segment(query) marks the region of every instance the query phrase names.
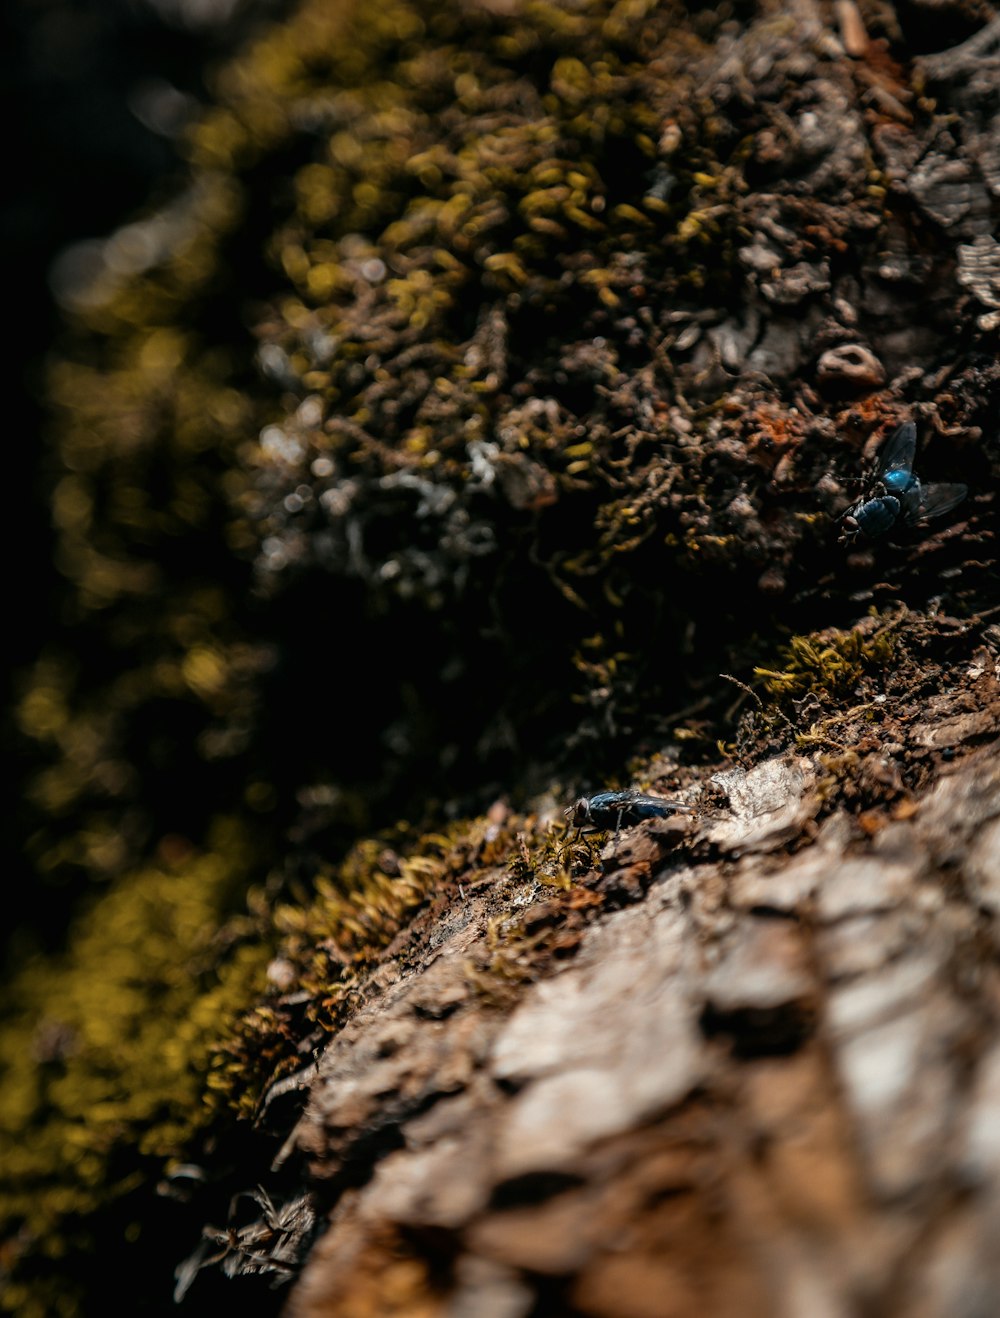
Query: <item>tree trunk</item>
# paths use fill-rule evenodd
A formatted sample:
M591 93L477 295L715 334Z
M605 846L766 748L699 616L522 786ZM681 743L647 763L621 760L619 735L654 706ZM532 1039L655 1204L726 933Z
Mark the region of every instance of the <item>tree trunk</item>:
M24 721L55 762L37 795L54 820L39 855L110 884L68 957L77 979L44 978L46 1038L3 1046L26 1079L2 1125L15 1164L14 1275L51 1218L94 1227L104 1173L118 1213L104 1236L164 1255L142 1203L174 1197L198 1247L176 1271L176 1299L189 1306L235 1275L292 1318L605 1316L609 1318L974 1318L996 1312L1000 1290L1000 633L994 552L1000 321L1000 19L978 4L668 5L388 2L384 6L309 4L219 79L221 105L190 135L192 184L179 205L125 235L167 253L147 272L120 242L76 310L85 331L54 374L60 421L59 560L72 588L67 654L36 673ZM85 1259L90 1312L102 1312L110 1283ZM82 1129L94 1147L67 1171Z

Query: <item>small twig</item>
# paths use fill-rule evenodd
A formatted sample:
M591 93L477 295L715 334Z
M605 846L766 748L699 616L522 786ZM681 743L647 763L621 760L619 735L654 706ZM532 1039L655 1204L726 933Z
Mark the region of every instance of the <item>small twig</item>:
M720 677L734 684L753 699L762 713L768 712L757 692L744 682L732 675L720 672ZM794 724L779 706L774 706L772 712L782 719L786 725L794 730ZM742 702L739 698L724 715L727 721L731 721L735 716L737 710Z
M719 673L720 677L738 687L743 692L754 700L759 708L763 711L763 704L759 696L749 685L732 675L725 673ZM723 716L726 722L731 722L735 717L738 710L743 701L738 697L734 703L725 711Z

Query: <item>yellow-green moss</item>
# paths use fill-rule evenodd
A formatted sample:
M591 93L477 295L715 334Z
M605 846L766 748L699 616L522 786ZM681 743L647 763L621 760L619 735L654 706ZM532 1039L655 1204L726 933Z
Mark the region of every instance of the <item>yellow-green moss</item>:
M873 609L869 616L872 625L861 625L849 630L830 629L809 635L792 637L778 652L781 668L754 668L754 674L768 694L784 705L813 694L826 700L842 697L853 692L863 678L885 668L892 662L900 619L897 615L882 617Z
M342 864L319 878L309 901L272 903L263 888L251 890L248 914L233 914L234 900L246 884L252 858L237 824L217 827L211 851L126 875L79 921L63 958L34 960L11 985L0 1044L0 1161L5 1169L0 1211L10 1277L0 1289L0 1306L19 1313L73 1312L72 1297L19 1280L19 1256L56 1258L81 1244L81 1221L123 1195L151 1188L170 1160L183 1159L192 1139L208 1126L253 1116L268 1085L302 1062L297 1048L305 1030L334 1028L352 1002L364 970L429 893L476 862L502 863L513 844L513 831L473 820L415 842L408 855L384 841L360 841ZM285 1003L308 996L304 1017L291 1017Z
M777 648L777 658L782 667L756 667L753 671L760 691L727 674L720 675L749 696L754 703L743 711L734 741L718 741L719 752L740 762L753 763L767 746L795 744L801 749L840 747L839 730L846 725L869 722L882 707L886 675L901 649L907 615L905 608L882 613L873 607L865 620L848 630L832 628L792 638Z
M69 584L68 617L82 628L98 677L81 677L67 653L46 655L34 673L22 709L22 725L49 759L30 790L40 810L75 826L38 834L35 858L45 872L70 864L104 877L137 862L142 850L115 817L145 790L145 748L127 745L131 723L156 707L164 724L182 707L194 761L226 761L252 740L259 717L259 678L274 659L248 620L249 560L273 542L291 564L310 554L309 539L284 512L283 463L260 439L266 423L289 424L304 391L317 416L289 439L305 481L316 458L378 488L383 476L410 468L462 493L470 481L469 442L490 433L504 381L503 336L468 338L470 318L508 317L518 305L579 317L613 310L642 296L632 255L641 246L659 268L689 262L680 223L691 197L719 199L727 178L690 96L691 67L705 47L685 24L683 7L590 0L579 8L532 2L502 15L401 0L376 7L311 1L216 73L213 105L185 138L189 185L160 215L136 222L157 236L160 258L138 273L115 261L70 317L73 329L49 376L60 473L54 498L59 566ZM500 470L527 484L526 507L549 506L563 494L603 486L621 453L609 434L582 435L568 411L552 403L544 418L508 406L503 428L518 462ZM422 575L429 556L441 581L457 580L468 561L450 544L409 546L370 566L373 578L436 607L441 594ZM599 559L636 548L636 528L611 518ZM669 207L650 192L646 172L667 156L676 187ZM551 578L567 599L586 606L571 561ZM414 347L421 352L417 382L385 367ZM252 808L275 800L270 771L257 766ZM273 185L281 201L255 211L254 196ZM617 367L610 347L597 375L611 386ZM253 367L255 342L272 354L264 370ZM206 586L224 572L237 589ZM599 566L587 545L583 573ZM611 206L611 185L630 199ZM719 241L711 263L727 264Z
M269 949L257 930L252 942L239 943L251 931L231 917L234 899L246 881L250 858L240 827L222 823L214 830L210 850L170 865L151 865L123 877L76 925L65 956L31 960L8 988L0 1044L0 1163L4 1168L0 1215L15 1264L20 1248L56 1257L65 1246L59 1222L82 1218L142 1183L160 1161L178 1150L206 1122L208 1111L201 1101L209 1045L227 1016L260 989Z

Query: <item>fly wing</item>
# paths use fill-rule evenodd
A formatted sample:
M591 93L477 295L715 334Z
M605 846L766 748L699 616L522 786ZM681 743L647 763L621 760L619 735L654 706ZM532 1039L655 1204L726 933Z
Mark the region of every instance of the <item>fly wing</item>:
M941 516L949 512L965 499L969 487L960 483L932 483L921 486L921 497L918 504L905 510L904 521L911 525L917 522Z
M877 473L879 480L893 472L911 473L916 450L916 428L913 422L908 421L903 423L894 433L884 446L879 459Z
M631 794L631 799L629 809L632 814L639 818L665 817L675 812L686 812L690 810L690 806L635 791Z

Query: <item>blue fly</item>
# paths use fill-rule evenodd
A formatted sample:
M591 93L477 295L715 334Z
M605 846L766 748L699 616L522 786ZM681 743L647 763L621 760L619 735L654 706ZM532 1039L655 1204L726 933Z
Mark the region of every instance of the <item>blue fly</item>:
M968 490L965 484L921 483L912 470L916 447L916 428L913 422L905 422L895 432L884 446L872 484L864 496L842 515L841 543L852 543L859 538L876 539L890 531L897 522L907 526L946 514L966 497Z
M580 797L565 812L571 823L579 831L604 831L614 827L616 836L623 824L632 825L648 819L667 817L676 812L689 811L690 807L631 789L601 792L591 797Z

